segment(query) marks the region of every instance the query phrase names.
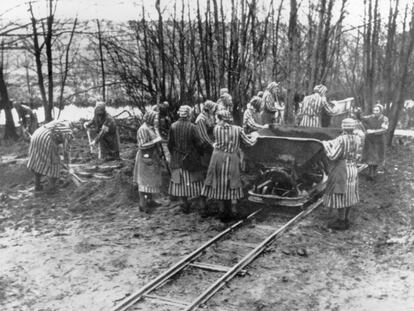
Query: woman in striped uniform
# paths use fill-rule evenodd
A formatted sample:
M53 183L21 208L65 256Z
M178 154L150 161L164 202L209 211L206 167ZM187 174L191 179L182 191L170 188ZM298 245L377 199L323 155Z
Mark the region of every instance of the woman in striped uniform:
M133 178L133 183L137 186L140 193L140 211L149 212L149 207L158 205L159 204L152 199L152 194L160 192L161 182L161 168L162 170L160 147L161 138L157 133L154 127L154 123L157 113L151 109L144 114L144 122L137 131L137 137L138 151L136 155Z
M349 215L351 207L355 205L359 202L358 180L357 158L360 145L360 139L354 131L356 126L356 121L350 118L346 118L342 122L343 133L335 139L330 141L322 141L328 158L332 161L333 166L329 174L326 189L323 198L325 206L339 210L337 220L327 225L331 228L337 230L345 230L349 228Z
M268 124L264 125L260 124L259 121L259 114L260 108L262 101L260 97L256 96L254 96L250 101L248 104L243 116L243 129L246 134L249 134L254 131L257 131L264 128L268 128L269 126Z
M215 113L217 108L217 104L210 100L207 100L203 106L203 110L197 117L195 123L197 131L202 143L203 147L203 152L201 158L201 164L204 169L207 170L210 160L212 152L213 140L213 131L215 123Z
M169 130L168 141L168 146L171 156L170 169L171 167L171 177L169 189L169 194L173 196L179 197L183 199L182 209L184 213L190 213L190 205L188 201L188 197L196 197L200 196L203 184L203 177L199 149L201 146L201 141L195 125L190 122L191 112L191 107L185 105L180 107L178 112L179 116L179 120L173 123Z
M372 181L375 179L378 165L384 165L386 148L386 134L388 129L389 123L388 118L383 115L383 109L382 105L378 104L373 107L373 114L368 116L361 116L362 122L366 129L367 130L363 154L363 162L367 163L369 168L369 177Z
M239 152L240 140L250 146L254 145L257 139L257 134L252 135L252 139L246 135L241 127L230 124L232 120L232 114L225 110L220 110L216 115L217 124L214 129L214 133L215 141L213 154L209 166L202 194L208 198L224 201L221 211L221 218L224 222L232 219L232 202L243 197L243 192L240 173L240 163Z
M274 123L279 124L283 124L283 119L284 105L279 100L278 96L279 88L279 83L272 81L267 87L263 95L261 107L261 124L269 124Z
M333 107L328 102L326 98L326 94L327 90L326 86L322 85L317 85L314 89L314 94L306 96L300 106L299 112L297 116L299 126L308 127L322 127L321 119L322 117L322 109L325 109L328 114L332 115L336 115Z
M60 160L60 150L63 149L63 154L65 163L69 164L69 146L70 142L73 138L73 133L69 122L65 121L52 121L35 130L31 138L29 150L29 158L27 167L33 171L35 178L35 191L42 191L41 180L41 176L47 176L49 179L50 187L49 191L52 192L56 191L56 182L59 177L61 165Z

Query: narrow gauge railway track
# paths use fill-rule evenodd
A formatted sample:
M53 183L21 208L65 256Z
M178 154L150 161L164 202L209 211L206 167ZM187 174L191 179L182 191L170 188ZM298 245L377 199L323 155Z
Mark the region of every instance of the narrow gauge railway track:
M244 268L248 265L256 258L275 240L281 237L285 232L293 227L322 204L322 199L319 199L295 216L291 218L277 229L269 226L256 226L263 230L271 230L272 232L259 242L247 243L243 237L242 242L247 247L254 248L246 254L231 267L221 265L213 263L206 263L198 261L205 253L209 249L213 247L225 236L235 233L236 229L240 228L248 223L252 219L262 211L262 209L257 210L244 219L237 222L217 235L167 270L152 281L137 291L118 303L111 311L142 310L148 310L148 308L140 308L141 303L149 303L158 305L163 304L167 305L175 310L184 310L186 311L195 310L207 301L234 277L245 272ZM222 273L211 285L190 302L180 298L174 298L163 295L153 294L158 291L162 291L162 287L171 282L176 282L178 279L177 273L187 271L190 269L200 269L209 271L213 274ZM208 259L214 261L214 255ZM160 308L154 307L154 309L161 310ZM191 284L184 284L190 287Z

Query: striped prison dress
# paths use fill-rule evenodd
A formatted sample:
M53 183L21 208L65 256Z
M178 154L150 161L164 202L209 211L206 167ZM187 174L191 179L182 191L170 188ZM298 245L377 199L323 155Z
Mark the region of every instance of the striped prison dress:
M203 111L203 112L198 115L195 124L200 138L203 146L203 149L201 157L201 164L204 176L209 165L213 149L213 140L214 120L210 117L209 117L207 113Z
M183 197L192 197L199 196L201 193L203 185L203 178L200 155L197 149L202 143L198 134L197 127L188 120L179 118L180 119L172 124L169 131L168 142L168 148L171 154L171 160L170 164L171 172L171 178L169 188L169 194L174 196Z
M283 114L284 108L283 104L280 103L269 90L266 90L263 95L261 107L261 123L264 124L270 124L274 123L279 124L283 124Z
M241 127L225 123L221 125L217 125L214 129L215 144L213 154L211 159L203 189L203 195L209 198L220 200L226 200L239 199L243 197L243 192L240 173L240 163L239 152L240 140L250 146L254 145L256 141L251 139L246 135Z
M246 134L248 134L254 131L258 131L264 127L259 123L259 118L258 114L253 107L248 106L243 115L243 128Z
M68 153L69 149L69 144L73 137L73 133L68 122L60 121L52 121L35 130L31 138L29 150L29 157L27 167L36 173L53 178L58 178L60 173L60 162L59 145L63 143L63 150Z
M206 112L203 111L198 115L196 120L195 123L199 136L201 139L203 143L207 144L212 145L213 143L212 137L208 133L213 131L210 130L213 129L214 125L214 121L210 119Z
M321 127L322 125L321 121L322 113L322 109L325 109L329 114L333 115L334 113L333 109L328 103L326 97L322 97L319 93L314 93L314 94L306 96L300 106L299 112L297 117L300 121L299 126L308 127Z
M133 179L133 183L138 184L138 189L140 192L151 193L159 193L160 191L162 181L161 176L161 170L162 168L160 152L158 144L151 143L158 136L153 127L144 122L137 131L137 139L138 149L135 160Z
M327 156L333 163L333 167L329 174L326 189L323 198L325 206L337 209L352 206L359 202L358 178L357 159L357 154L360 147L360 137L355 134L348 134L344 133L332 141L324 141L323 143Z

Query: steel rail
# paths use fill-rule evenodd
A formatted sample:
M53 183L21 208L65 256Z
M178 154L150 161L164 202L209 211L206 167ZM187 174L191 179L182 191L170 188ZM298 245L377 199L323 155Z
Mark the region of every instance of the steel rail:
M275 231L262 242L254 249L235 265L226 273L206 290L201 294L188 306L183 311L189 311L194 310L207 301L229 281L236 275L245 267L261 254L269 244L279 237L288 229L300 220L304 218L318 207L323 203L323 199L321 198L306 209L294 217L285 224L282 227Z
M111 311L124 311L135 304L145 296L145 295L154 290L177 273L181 271L191 263L201 252L227 234L243 224L248 220L252 218L259 213L263 208L257 210L249 215L244 219L240 220L208 241L190 254L186 257L181 260L169 269L160 275L155 279L122 301L116 306L111 309Z

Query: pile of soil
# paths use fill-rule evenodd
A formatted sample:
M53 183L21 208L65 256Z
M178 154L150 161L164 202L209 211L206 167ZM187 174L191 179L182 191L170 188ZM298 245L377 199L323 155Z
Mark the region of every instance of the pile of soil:
M157 199L162 205L148 214L140 212L131 188L133 160L136 150L133 143L122 144L122 166L112 172L112 178L107 180L90 179L78 188L62 174L60 191L55 195L34 194L32 176L25 166L24 158L28 145L23 142L0 150L0 158L8 161L0 164L0 310L108 310L127 295L131 294L212 237L227 227L214 217L201 219L196 203L191 214L183 214L175 201L170 201L165 191L169 175L164 175L164 191ZM361 203L353 211L351 228L344 232L333 232L325 225L335 214L321 207L270 247L265 253L250 265L245 276L236 278L208 302L206 310L405 310L414 304L414 239L412 234L414 225L413 200L414 190L413 143L396 145L389 151L387 165L376 182L369 182L362 175L360 182ZM173 284L158 293L188 300L208 286L213 277L206 272L197 273L187 270L180 281L188 286ZM249 231L240 230L233 237L241 241L255 243L266 233L262 227L277 228L291 216L275 209L268 210L249 227ZM234 264L246 247L225 241L204 255L203 261L229 265ZM76 164L101 165L89 151L85 132L79 131L74 148ZM243 201L239 208L248 213L258 207ZM170 310L172 307L148 306L144 310Z

